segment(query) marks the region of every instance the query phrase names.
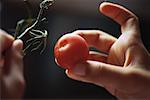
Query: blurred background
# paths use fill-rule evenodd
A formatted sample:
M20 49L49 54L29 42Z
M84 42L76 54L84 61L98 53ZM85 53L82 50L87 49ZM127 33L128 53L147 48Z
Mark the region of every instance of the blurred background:
M66 33L75 31L76 30L80 30L87 29L85 30L93 29L97 29L102 30L118 38L120 34L120 26L116 23L107 17L99 13L98 9L100 4L104 0L55 0L54 5L49 9L47 17L48 19L48 25L49 33L48 43L46 49L41 56L38 52L30 53L24 57L24 67L25 77L27 84L25 93L23 98L32 98L30 99L36 98L40 99L41 98L77 98L108 99L116 99L111 95L104 89L100 87L90 84L84 83L70 79L65 75L65 70L58 67L54 61L53 50L55 44L59 37ZM17 21L27 17L27 12L23 0L1 0L0 7L1 14L0 17L0 27L4 30L11 34L13 34ZM150 50L150 42L149 38L150 29L149 31L150 23L150 1L148 0L109 0L110 2L114 2L124 6L129 9L137 15L140 19L141 31L143 42L147 49ZM39 5L40 0L27 0L32 4L32 8L33 14L36 18L39 8L38 3Z

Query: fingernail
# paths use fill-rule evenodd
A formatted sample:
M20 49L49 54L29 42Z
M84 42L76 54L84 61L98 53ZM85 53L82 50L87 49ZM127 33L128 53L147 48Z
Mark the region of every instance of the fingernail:
M86 68L83 64L79 64L75 66L72 70L73 73L80 76L85 76L86 74Z

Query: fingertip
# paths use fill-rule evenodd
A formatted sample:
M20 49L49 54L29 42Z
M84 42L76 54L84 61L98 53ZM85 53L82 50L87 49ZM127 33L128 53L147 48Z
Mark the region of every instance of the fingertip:
M3 38L7 39L7 43L9 41L13 41L14 39L15 38L10 35L5 31L1 29L0 30L0 35L3 35L0 37L5 37Z
M13 45L16 49L17 51L21 51L23 48L23 41L19 39L18 39L14 41Z
M99 9L102 13L103 9L107 3L106 2L102 2L99 7Z
M66 69L65 74L66 72L66 74L69 78L73 79L73 77L70 70Z
M18 39L14 41L12 45L12 52L16 53L14 55L22 59L23 55L24 57L23 48L23 41L19 39Z
M56 58L55 57L55 62L59 67L60 65L58 62Z
M75 74L72 70L66 69L65 74L66 72L67 77L69 77L69 78L74 80L83 81L84 79L85 78Z
M109 12L112 11L108 8L113 5L115 4L108 2L104 2L100 4L99 8L100 12L103 12L101 13L105 12Z
M69 75L69 70L67 69L66 68L65 72L68 77Z

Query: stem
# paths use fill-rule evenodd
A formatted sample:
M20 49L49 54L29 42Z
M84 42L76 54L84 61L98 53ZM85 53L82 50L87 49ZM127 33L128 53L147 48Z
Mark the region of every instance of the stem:
M49 8L47 7L52 5L54 1L52 0L46 0L41 3L40 4L40 10L36 20L33 24L29 27L19 36L16 38L18 39L22 38L24 35L37 25L41 19L44 11L44 10ZM25 0L25 1L26 1L27 0Z
M42 8L41 8L37 17L36 21L29 27L19 36L16 38L18 39L22 38L24 35L37 25L41 18L43 13L44 12Z

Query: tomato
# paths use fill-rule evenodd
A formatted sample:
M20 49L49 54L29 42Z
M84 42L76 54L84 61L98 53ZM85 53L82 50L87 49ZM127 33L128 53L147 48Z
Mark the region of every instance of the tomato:
M65 69L70 69L76 65L77 63L86 61L88 57L89 53L89 49L87 44L85 40L81 36L77 35L69 34L65 34L67 35L63 35L57 42L55 46L54 51L55 58L57 62L58 65Z

